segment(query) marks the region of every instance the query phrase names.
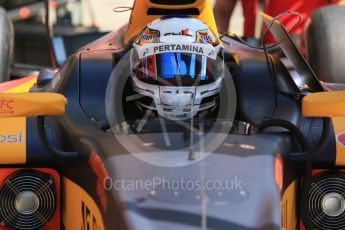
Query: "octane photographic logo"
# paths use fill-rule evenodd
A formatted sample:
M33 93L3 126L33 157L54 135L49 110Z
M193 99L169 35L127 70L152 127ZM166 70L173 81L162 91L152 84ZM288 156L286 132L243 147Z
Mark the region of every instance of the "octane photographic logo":
M131 111L127 112L128 107L128 103L136 104L143 95L136 93L128 96L129 88L127 87L132 87L131 76L131 71L130 50L118 62L113 69L107 85L105 103L107 117L110 128L109 130L117 141L124 149L137 158L149 164L162 167L178 167L192 164L204 159L208 156L216 151L218 147L222 145L227 137L231 129L236 110L236 93L234 84L230 73L226 67L225 68L218 97L218 108L215 117L212 118L212 122L200 122L198 126L195 125L196 116L189 116L189 118L175 116L173 120L159 115L158 110L162 110L161 105L156 105L153 102L150 107L140 115L136 122L130 122L128 118L128 113L132 116L138 113ZM183 127L184 131L178 130L174 131L175 126L171 126L170 122L176 122L177 126ZM192 108L201 106L192 104L190 111L191 115L194 112ZM160 88L165 86L172 87L171 83L165 82ZM177 88L174 93L184 89L182 86L176 86ZM207 69L208 73L212 74L212 71L217 68ZM154 131L155 127L159 127L160 132Z

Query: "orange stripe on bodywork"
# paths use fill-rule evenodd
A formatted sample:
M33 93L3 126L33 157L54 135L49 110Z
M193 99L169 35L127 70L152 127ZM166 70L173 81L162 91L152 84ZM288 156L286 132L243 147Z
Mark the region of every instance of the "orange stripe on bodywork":
M35 76L31 76L23 78L20 79L7 82L1 83L0 86L0 92L7 92L9 90L13 89L22 85L23 84L25 84L30 81L32 83L33 83L32 85L37 82L36 81L37 77ZM28 88L27 90L23 91L24 92L28 92ZM33 80L35 81L32 81Z
M295 230L297 221L296 214L296 205L298 182L297 180L294 180L288 187L285 191L282 197L281 202L281 229L291 230Z
M19 117L15 118L0 118L0 165L7 164L25 164L27 159L26 154L26 117ZM37 77L35 76L28 77L0 84L0 92L7 93L28 92L29 90L36 82Z

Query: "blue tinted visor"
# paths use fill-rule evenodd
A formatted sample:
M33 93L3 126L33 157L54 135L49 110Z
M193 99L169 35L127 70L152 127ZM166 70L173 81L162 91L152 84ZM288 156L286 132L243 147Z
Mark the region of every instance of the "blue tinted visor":
M171 53L163 53L147 57L140 60L140 71L139 78L145 82L162 85L178 85L187 86L207 84L214 81L214 79L218 77L218 71L217 61L202 55L189 53L169 52Z

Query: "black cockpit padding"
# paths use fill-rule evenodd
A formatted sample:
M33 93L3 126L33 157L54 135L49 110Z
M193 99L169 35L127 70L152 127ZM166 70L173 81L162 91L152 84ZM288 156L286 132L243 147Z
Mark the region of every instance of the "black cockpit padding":
M236 76L234 78L237 92L238 108L238 118L244 121L248 122L257 126L263 122L264 120L272 118L286 120L298 126L299 126L301 118L300 100L293 97L300 95L299 94L299 90L290 75L288 71L279 58L271 56L273 64L273 71L276 75L275 78L277 89L277 104L275 109L275 86L271 76L269 73L265 57L262 53L263 55L249 56L240 60ZM273 113L272 117L269 116Z

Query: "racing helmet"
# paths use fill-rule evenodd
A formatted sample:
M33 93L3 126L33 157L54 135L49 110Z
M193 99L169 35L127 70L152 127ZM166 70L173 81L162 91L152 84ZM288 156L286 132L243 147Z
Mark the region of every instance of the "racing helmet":
M167 16L156 20L150 24L142 31L134 42L131 52L131 73L132 85L135 92L139 94L136 104L142 110L146 110L157 111L158 115L171 120L183 120L188 119L204 111L212 111L216 107L224 73L224 63L222 46L219 39L209 27L198 19L182 16Z

